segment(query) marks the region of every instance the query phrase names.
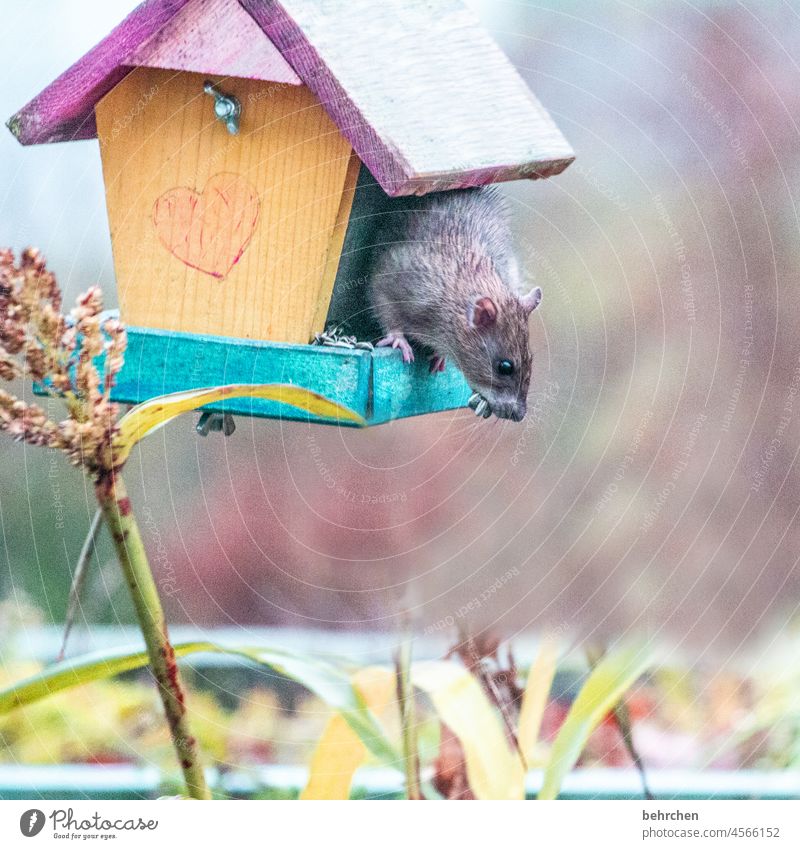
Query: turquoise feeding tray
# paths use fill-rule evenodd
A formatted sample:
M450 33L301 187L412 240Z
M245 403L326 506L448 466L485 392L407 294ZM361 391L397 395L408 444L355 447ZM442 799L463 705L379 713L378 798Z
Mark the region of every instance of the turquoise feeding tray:
M128 345L124 363L111 394L113 401L128 404L137 404L167 393L238 383L255 384L278 383L295 385L318 393L361 415L368 425L375 425L402 418L465 407L472 392L462 374L450 363L442 373L429 374L427 359L421 358L411 364L404 364L399 351L384 349L367 350L309 345L285 344L128 326ZM291 406L261 399L237 398L201 408L240 415L342 425L338 420L314 416Z

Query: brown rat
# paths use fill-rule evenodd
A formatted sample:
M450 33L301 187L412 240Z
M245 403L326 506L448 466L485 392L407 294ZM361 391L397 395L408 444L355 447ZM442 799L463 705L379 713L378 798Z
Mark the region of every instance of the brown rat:
M524 296L519 291L519 274L510 231L506 204L496 188L481 188L433 193L412 200L389 215L378 236L372 267L371 294L373 308L386 336L376 344L401 349L405 363L415 359L408 339L431 350L431 371L443 370L446 356L452 358L474 391L486 398L496 416L520 421L524 417L532 365L528 327L529 314L540 304L542 294L538 286Z

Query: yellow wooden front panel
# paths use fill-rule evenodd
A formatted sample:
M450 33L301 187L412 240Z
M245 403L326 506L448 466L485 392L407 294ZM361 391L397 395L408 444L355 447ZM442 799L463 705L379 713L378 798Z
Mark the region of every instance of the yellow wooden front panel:
M214 99L203 92L204 75L137 67L96 107L121 314L130 325L278 341L307 342L325 310L319 304L329 298L357 171L351 162L351 148L307 87L231 78L211 78L223 92L234 94L242 103L241 132L234 137L214 115Z

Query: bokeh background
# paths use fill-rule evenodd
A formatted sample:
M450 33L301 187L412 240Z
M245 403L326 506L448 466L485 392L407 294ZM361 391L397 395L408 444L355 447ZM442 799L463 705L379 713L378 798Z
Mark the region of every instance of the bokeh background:
M589 640L639 633L658 636L698 661L767 647L775 634L789 630L800 599L797 453L800 446L800 327L797 279L800 82L800 15L791 3L586 2L488 0L476 9L576 149L577 162L551 181L509 184L523 269L546 293L531 325L535 367L528 417L522 424L477 421L468 410L403 421L361 432L240 418L234 437L200 439L187 416L145 441L126 475L172 620L198 626L292 625L315 628L391 630L404 610L425 634L488 629L509 638L544 629ZM6 131L0 134L0 244L40 246L69 296L98 281L114 305L114 280L97 142L81 142L24 149ZM46 623L62 620L72 569L94 509L88 483L58 457L0 439L0 597L37 607ZM136 4L131 0L5 3L0 38L0 115L10 115L102 36ZM80 617L89 622L130 622L133 616L105 542Z

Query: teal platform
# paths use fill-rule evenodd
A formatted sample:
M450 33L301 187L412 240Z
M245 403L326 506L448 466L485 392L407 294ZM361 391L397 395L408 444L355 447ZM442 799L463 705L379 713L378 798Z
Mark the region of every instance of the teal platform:
M129 327L125 362L112 393L113 401L129 404L137 404L163 394L197 388L238 383L288 383L314 391L358 413L372 426L396 419L465 407L472 392L460 372L450 364L444 373L429 374L427 360L423 358L409 365L403 363L399 351L385 349L367 350L263 342L210 335L200 335L143 328ZM240 415L335 424L334 420L319 418L292 407L260 399L240 398L207 407Z

